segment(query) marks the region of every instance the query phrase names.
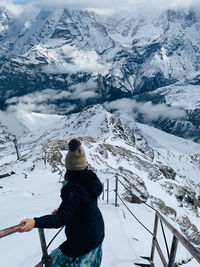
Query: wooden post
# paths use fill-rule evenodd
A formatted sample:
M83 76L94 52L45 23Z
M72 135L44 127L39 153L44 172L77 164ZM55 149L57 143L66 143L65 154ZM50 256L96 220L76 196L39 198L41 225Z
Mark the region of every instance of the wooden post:
M118 207L117 201L118 197L118 176L116 176L116 180L115 191L115 207Z
M107 204L109 204L109 179L107 179Z
M178 240L174 235L173 237L172 244L170 253L168 267L174 267L175 260L178 244Z
M153 236L152 243L151 254L150 259L153 263L154 257L156 242L157 238L156 240L158 225L158 217L156 213L155 216L154 227Z
M41 245L43 258L42 256L42 263L43 263L45 267L50 267L49 257L48 254L47 250L45 237L44 233L44 229L40 229L40 228L38 229Z
M104 200L104 182L102 185L103 188L102 189L102 200Z
M19 153L17 139L15 135L14 136L13 142L16 150L17 157L18 161L20 158L20 154Z

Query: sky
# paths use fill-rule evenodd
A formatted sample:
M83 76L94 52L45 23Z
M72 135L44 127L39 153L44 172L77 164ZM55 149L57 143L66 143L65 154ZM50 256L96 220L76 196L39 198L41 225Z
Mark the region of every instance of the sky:
M46 7L44 8L58 7L79 8L88 9L96 11L100 13L111 14L117 12L117 13L129 11L134 11L139 10L143 12L150 9L153 11L157 10L161 10L169 8L187 8L200 6L199 0L139 0L81 0L39 0L0 0L0 5L4 6L17 15L18 14L22 13L24 9L32 7L39 8Z

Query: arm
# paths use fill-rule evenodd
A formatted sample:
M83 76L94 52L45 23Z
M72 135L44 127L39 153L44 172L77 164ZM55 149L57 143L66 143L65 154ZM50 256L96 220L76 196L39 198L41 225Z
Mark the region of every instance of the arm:
M70 221L73 215L77 209L80 205L80 197L78 192L66 190L65 194L63 194L62 198L62 202L56 213L57 214L48 215L37 218L31 219L26 219L21 222L26 224L25 225L22 229L22 232L31 230L35 227L36 228L59 228L63 226L63 225L67 225Z

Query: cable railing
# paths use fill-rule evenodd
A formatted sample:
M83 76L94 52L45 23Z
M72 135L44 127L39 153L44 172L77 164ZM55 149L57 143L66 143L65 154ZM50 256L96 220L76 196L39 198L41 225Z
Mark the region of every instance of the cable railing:
M144 202L143 204L144 204L150 208L155 211L155 217L153 233L140 221L130 209L128 206L119 194L118 191L118 186L119 182L127 191L131 191L130 190L118 177L119 176L115 176L115 189L114 187L115 195L115 207L119 207L118 200L119 199L129 212L144 229L153 236L152 241L151 249L151 253L150 257L145 258L150 260L149 261L151 265L149 266L155 267L154 261L155 249L157 250L159 256L164 267L173 267L175 266L175 262L178 244L179 241L199 264L200 262L200 250L198 249L194 246L173 226L154 208L152 207L148 204ZM157 236L158 226L158 222L160 219L161 228L167 252L168 259L166 259L162 250L158 242ZM167 242L167 240L163 225L164 223L167 228L168 228L173 235L170 252ZM107 188L105 189L105 185L103 185L103 189L104 188L107 193L107 198L106 202L109 203L109 196L108 192L110 192L109 183L108 179L107 178L106 185L107 183ZM138 264L136 265L145 266L141 264L142 265Z
M142 266L148 266L155 267L154 260L155 251L156 249L164 267L175 267L175 261L178 244L179 241L199 264L200 262L200 251L195 247L176 229L155 209L145 202L144 204L155 211L155 218L153 232L148 229L143 223L142 221L138 219L125 202L119 193L119 182L126 190L130 191L130 189L115 175L115 188L110 189L110 183L108 178L106 181L106 189L104 182L103 185L102 199L105 200L106 195L106 203L109 204L110 200L109 201L110 195L109 193L114 191L115 197L114 203L115 207L119 207L118 201L119 199L124 206L135 219L152 237L151 253L150 257L145 257L145 259L149 259L150 265L135 264ZM47 246L44 233L44 229L38 229L42 251L42 260L34 267L50 267L50 259L48 255L48 249L51 244L61 231L64 228L62 227L51 240ZM167 252L168 259L166 259L157 239L158 223L160 219L161 228ZM21 231L23 224L19 224L6 229L0 230L0 238L2 238L15 233ZM163 224L170 230L173 235L172 243L171 245L170 252L167 242L167 240L163 225Z

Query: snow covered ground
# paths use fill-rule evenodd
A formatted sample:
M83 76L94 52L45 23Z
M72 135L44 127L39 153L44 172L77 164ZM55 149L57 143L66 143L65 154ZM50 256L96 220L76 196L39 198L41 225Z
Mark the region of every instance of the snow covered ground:
M22 175L14 179L11 177L0 183L8 193L2 195L0 200L1 214L6 214L1 218L0 229L19 223L22 218L38 216L50 213L55 208L59 205L59 192L61 185L56 174L49 174L46 167L39 165L40 171L36 171L33 176L26 179ZM106 236L103 245L103 256L102 267L130 267L135 266L134 263L146 262L139 256L150 256L152 237L130 214L121 203L116 209L113 204L107 205L106 202L101 200L99 205L105 221ZM40 261L41 255L41 251L38 232L36 229L28 233L19 233L6 237L0 241L1 245L1 266L8 267L22 267L33 266ZM154 213L144 205L129 204L129 206L137 217L152 231L154 219ZM55 239L50 248L49 252L58 246L65 238L63 230L60 235ZM48 243L57 231L53 230L45 230L46 237ZM184 265L188 267L196 267L200 265L194 262ZM185 255L186 251L181 247L178 258L182 258L181 256ZM163 248L165 248L160 231L158 236ZM168 232L169 236L169 241L171 241L171 236ZM115 200L111 197L111 203Z
M60 203L60 190L61 186L59 170L52 172L52 165L44 162L44 152L41 145L48 138L49 142L57 138L66 140L74 136L81 136L89 164L94 167L102 183L109 177L110 181L110 201L108 206L105 200L99 200L99 205L105 221L106 235L103 245L103 256L102 267L132 267L136 263L145 261L139 256L150 256L152 237L130 214L119 200L119 207L114 207L114 194L113 190L115 185L114 176L119 171L117 167L122 166L127 170L132 170L142 178L150 194L163 200L169 206L174 208L179 216L186 213L193 223L200 229L199 217L191 209L179 205L174 195L170 195L163 188L162 183L166 182L162 177L157 182L148 178L148 172L134 164L125 157L115 154L123 151L134 154L134 160L139 159L144 163L157 165L160 160L177 170L177 179L173 183L184 184L191 180L190 171L193 171L193 180L192 188L196 186L199 169L195 169L190 156L200 151L200 145L162 132L144 125L137 124L137 129L146 137L149 145L154 149L155 157L153 161L136 146L131 146L130 140L122 136L116 125L120 123L114 120L112 116L100 106L87 109L79 114L75 114L67 117L63 116L40 115L32 113L20 112L16 114L16 118L12 120L12 128L7 120L7 130L16 129L13 133L19 136L19 144L22 160L17 161L12 141L6 141L0 144L0 175L13 171L16 173L0 180L0 230L19 223L22 218L38 216L51 213ZM40 261L41 251L38 233L36 229L28 233L19 233L0 239L0 249L1 267L30 267L35 265ZM154 221L154 211L143 204L135 204L126 202L130 209L144 224L152 233ZM190 258L189 254L179 243L177 258L179 262ZM63 231L51 245L49 252L58 246L65 238ZM58 230L45 230L47 244ZM158 238L162 248L166 252L163 237L159 226ZM193 260L183 266L188 267L196 267L200 265ZM103 159L102 155L105 151L99 149L105 144L108 152L107 158ZM171 233L165 229L169 247L172 239ZM162 266L156 253L155 262L157 267ZM166 218L180 230L178 223L168 218ZM125 189L119 185L119 192L122 197ZM0 123L5 125L5 117L1 116ZM178 173L186 175L186 178L181 178ZM182 155L184 161L177 160ZM61 151L64 157L67 151ZM59 166L64 172L64 166ZM183 171L183 164L187 165ZM25 133L21 129L26 129ZM113 147L117 149L112 151Z

